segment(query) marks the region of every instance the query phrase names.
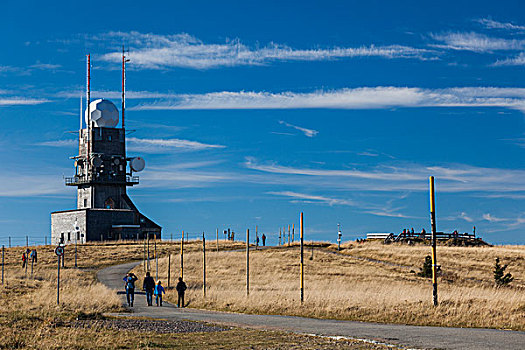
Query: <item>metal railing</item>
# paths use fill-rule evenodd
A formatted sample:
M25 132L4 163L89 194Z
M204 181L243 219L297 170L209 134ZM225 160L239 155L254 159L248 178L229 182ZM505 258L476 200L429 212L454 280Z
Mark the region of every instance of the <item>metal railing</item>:
M133 185L139 183L139 176L134 176L126 175L125 182L117 178L107 178L109 177L98 178L86 177L82 176L66 177L64 179L66 186L75 186L79 185L97 183L97 184L104 183L120 183L128 185Z

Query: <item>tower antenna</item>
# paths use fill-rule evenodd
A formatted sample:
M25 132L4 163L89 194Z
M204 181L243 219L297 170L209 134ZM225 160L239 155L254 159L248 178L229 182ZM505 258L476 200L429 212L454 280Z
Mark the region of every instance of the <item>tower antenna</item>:
M125 48L123 44L122 49L122 108L121 106L122 112L122 129L126 128L125 127L125 87L126 77L125 70L126 62L129 62L130 60L126 58L125 53Z

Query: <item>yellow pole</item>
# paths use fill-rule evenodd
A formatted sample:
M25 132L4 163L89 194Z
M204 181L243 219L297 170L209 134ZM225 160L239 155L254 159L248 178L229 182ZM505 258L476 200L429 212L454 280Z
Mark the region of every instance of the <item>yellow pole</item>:
M249 296L249 229L247 229L246 234L246 295Z
M303 250L304 240L304 235L303 216L303 212L301 212L300 217L300 299L302 304L304 300L304 260L303 256L304 248Z
M203 297L206 297L206 253L205 238L205 234L203 231L203 237L202 235L203 243Z
M184 231L182 231L181 243L180 262L180 276L183 280L183 265L184 247Z
M434 306L438 306L437 278L437 263L436 248L437 244L436 239L436 225L435 210L434 177L430 175L429 181L430 179L430 212L431 220L432 242L432 272L433 294L433 302Z

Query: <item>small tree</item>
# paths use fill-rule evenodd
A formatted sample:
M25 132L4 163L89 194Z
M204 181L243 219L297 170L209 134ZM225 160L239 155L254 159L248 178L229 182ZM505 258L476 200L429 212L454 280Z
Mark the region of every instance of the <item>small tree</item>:
M427 255L423 264L423 267L419 270L422 270L417 274L422 277L431 278L432 276L432 259L430 255Z
M505 271L508 265L505 265L501 266L500 263L500 259L496 258L495 266L493 272L496 285L501 286L508 285L514 279L510 273L505 273Z

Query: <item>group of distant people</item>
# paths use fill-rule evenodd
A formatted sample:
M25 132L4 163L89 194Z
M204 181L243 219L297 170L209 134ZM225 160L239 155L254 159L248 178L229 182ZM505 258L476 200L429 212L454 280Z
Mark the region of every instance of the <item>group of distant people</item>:
M165 294L165 290L160 280L155 283L155 280L151 277L150 272L146 272L142 288L145 292L148 306L153 306L153 296L155 296L156 306L162 306L162 295ZM130 272L123 279L125 283L124 286L125 287L127 303L129 307L133 307L135 290L135 284L138 279L136 275ZM179 278L176 288L178 294L178 300L177 307L184 307L184 295L187 287L181 276Z
M29 259L30 259L32 263L36 264L37 262L37 250L35 249L30 250L32 249L27 248L22 254L22 268L26 268L26 267L29 263Z

